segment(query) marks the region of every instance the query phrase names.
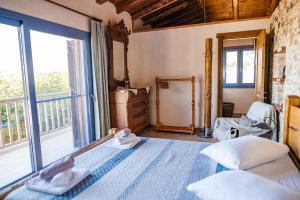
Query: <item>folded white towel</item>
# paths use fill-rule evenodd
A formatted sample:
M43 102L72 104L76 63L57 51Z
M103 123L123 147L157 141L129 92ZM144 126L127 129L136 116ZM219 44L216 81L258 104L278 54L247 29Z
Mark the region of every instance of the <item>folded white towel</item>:
M44 169L40 171L40 178L47 180L47 179L49 180L53 178L57 173L67 170L73 167L74 167L74 158L72 156L68 156L68 157L60 159Z
M52 185L50 181L43 179L40 178L40 176L37 176L30 180L26 182L26 188L36 191L50 194L57 195L61 195L71 189L84 179L90 174L90 171L86 169L71 168L72 171L73 177L70 183L66 185L62 186L56 186Z
M103 146L111 147L115 148L124 149L130 149L132 148L139 143L142 139L139 137L135 137L135 139L131 139L125 143L121 145L116 144L116 142L115 138L113 138L104 143Z
M116 137L114 140L116 145L121 145L125 143L127 138L128 137Z
M63 186L67 185L71 183L73 177L73 173L72 169L68 169L68 170L63 171L55 175L51 180L51 184L54 186Z
M127 137L131 132L132 131L128 128L126 128L118 132L115 136L116 137Z
M121 137L123 136L119 137L116 137L115 140L115 144L117 145L121 145L130 143L136 140L137 138L135 134L133 133L130 134L126 137Z

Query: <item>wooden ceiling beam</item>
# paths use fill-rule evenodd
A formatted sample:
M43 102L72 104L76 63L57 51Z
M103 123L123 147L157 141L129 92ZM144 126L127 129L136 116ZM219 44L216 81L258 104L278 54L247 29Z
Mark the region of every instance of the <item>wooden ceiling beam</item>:
M187 9L181 11L177 13L175 13L162 19L158 21L153 23L153 24L155 27L159 27L168 26L170 24L174 23L179 20L193 14L198 13L199 13L199 9L194 7L188 10L190 11L187 11Z
M188 3L189 2L185 1L175 6L170 8L165 11L160 13L160 14L154 16L144 21L144 25L152 23L172 14L184 9L187 7Z
M191 22L189 21L202 20L204 19L202 18L201 13L199 16L199 13L194 13L196 14L193 14L181 19L182 20L178 20L173 23L171 23L167 26L174 26L181 25Z
M232 0L232 5L233 19L236 20L239 18L239 0Z
M203 17L205 23L206 21L206 0L203 0Z
M279 0L270 0L270 4L268 14L270 17L276 8L279 2Z
M203 18L198 18L194 20L189 22L190 24L199 23L203 22Z
M116 5L117 13L120 13L124 11L128 11L130 8L137 7L144 3L144 0L127 0L123 1L120 3Z
M136 12L132 14L132 18L135 19L146 16L147 15L148 15L157 11L173 4L179 1L177 0L159 0L161 1L156 2L149 6Z

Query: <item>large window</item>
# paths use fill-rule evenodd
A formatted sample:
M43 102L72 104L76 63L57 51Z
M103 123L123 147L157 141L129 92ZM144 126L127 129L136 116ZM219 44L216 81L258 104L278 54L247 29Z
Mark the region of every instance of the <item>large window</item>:
M53 162L78 150L91 142L94 138L94 133L92 121L91 84L92 78L90 60L90 33L82 31L1 9L0 10L0 111L0 188L4 187L9 184L48 165Z
M243 46L241 47L230 47L224 48L224 67L223 65L224 71L224 87L227 88L254 88L255 86L255 54L254 47L252 46Z

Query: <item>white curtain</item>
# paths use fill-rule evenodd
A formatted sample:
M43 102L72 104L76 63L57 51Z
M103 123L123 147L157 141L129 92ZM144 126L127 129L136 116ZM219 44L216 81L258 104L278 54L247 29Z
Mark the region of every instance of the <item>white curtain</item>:
M104 30L103 25L100 21L91 20L91 42L92 54L93 76L94 103L95 125L96 139L99 139L107 135L110 128L110 118L109 101L108 78L108 53L106 40L106 36Z

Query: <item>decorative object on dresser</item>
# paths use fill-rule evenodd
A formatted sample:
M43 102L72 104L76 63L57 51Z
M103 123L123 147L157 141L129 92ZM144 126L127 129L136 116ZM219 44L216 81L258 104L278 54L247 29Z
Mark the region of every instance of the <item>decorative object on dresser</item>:
M124 23L124 19L119 22L113 25L109 22L108 28L109 48L109 77L110 103L111 123L111 127L120 129L129 128L134 132L137 132L149 125L149 111L148 106L149 102L148 100L149 96L150 88L146 87L131 87L130 85L129 74L127 64L127 55L130 31L127 28Z
M195 78L193 75L192 77L182 78L162 78L156 77L156 114L157 120L155 128L159 131L165 131L176 132L189 133L193 134L194 133L195 125ZM186 127L175 126L171 126L163 125L160 120L160 101L159 97L160 97L159 93L160 89L168 89L169 87L168 81L169 82L175 82L173 81L180 82L187 82L185 81L191 82L192 90L192 95L191 93L192 99L191 105L192 115L192 121L190 126Z

